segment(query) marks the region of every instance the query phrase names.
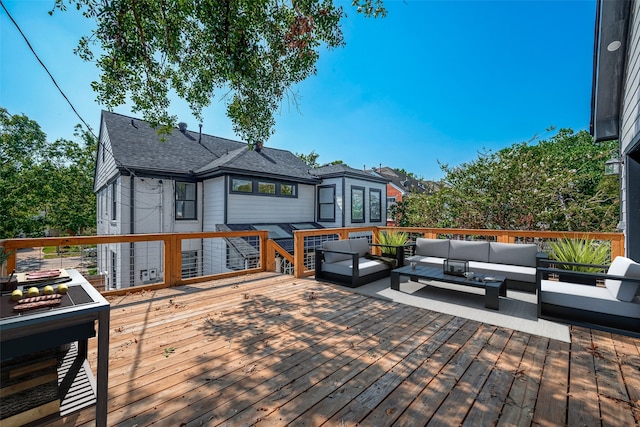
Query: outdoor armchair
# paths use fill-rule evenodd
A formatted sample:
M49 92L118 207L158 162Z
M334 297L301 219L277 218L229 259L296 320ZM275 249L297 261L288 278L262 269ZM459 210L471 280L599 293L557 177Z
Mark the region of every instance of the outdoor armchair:
M542 260L537 270L538 304L538 317L556 320L561 320L569 323L626 333L640 336L640 265L629 258L617 257L609 266L562 262L553 260ZM599 272L574 271L557 268L561 266L567 267L576 266L598 269Z

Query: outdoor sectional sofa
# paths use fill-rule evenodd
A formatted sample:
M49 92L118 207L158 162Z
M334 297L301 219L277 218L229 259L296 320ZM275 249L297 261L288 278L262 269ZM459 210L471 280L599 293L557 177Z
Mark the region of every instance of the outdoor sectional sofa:
M617 256L609 267L554 261L550 260L541 262L544 266L538 268L537 282L538 290L538 317L615 331L640 336L640 265L629 258ZM582 266L598 268L604 267L605 273L591 273L566 270L571 266Z
M404 265L404 247L383 245L379 244L371 245L366 237L340 240L328 241L323 242L322 247L315 249L315 275L316 279L326 280L350 287L356 287L389 276L391 269ZM370 246L382 247L384 252L391 248L395 251L395 255L377 256L371 254Z
M405 258L405 263L416 262L421 265L442 268L445 260L450 259L468 261L469 271L479 274L506 276L507 289L524 291L532 293L536 292L536 268L539 259L545 259L547 255L543 252L539 252L536 244L513 244L483 241L470 241L443 239L417 238L415 244L415 255Z

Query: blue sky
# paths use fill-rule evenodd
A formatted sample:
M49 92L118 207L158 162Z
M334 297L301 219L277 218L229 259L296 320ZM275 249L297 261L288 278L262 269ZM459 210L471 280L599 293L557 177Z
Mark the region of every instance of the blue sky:
M367 19L358 15L348 1L339 1L349 16L343 22L347 47L322 52L317 74L297 86L298 106L285 100L276 116L276 132L265 145L298 153L318 152L320 164L340 159L356 169L381 165L404 169L427 179L440 179L443 175L437 162L455 165L475 159L482 149L496 150L538 136L544 139L556 134L545 130L552 126L580 130L589 128L595 11L595 1L386 1L388 16L383 19ZM72 54L79 38L90 31L92 23L74 10L48 16L54 0L3 1L80 115L98 132L101 106L97 104L89 83L98 78L97 69ZM74 125L80 122L34 57L4 11L0 10L0 104L12 114L23 113L39 123L49 139L72 138ZM218 96L204 113L203 132L238 140L225 113L225 106ZM199 125L184 102L175 100L170 111L195 130ZM115 112L134 116L125 105Z

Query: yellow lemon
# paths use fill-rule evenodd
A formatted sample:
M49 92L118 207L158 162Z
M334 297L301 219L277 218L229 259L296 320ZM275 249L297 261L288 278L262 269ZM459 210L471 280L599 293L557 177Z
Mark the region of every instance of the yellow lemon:
M11 299L14 301L17 301L21 299L23 295L22 291L18 289L17 289L13 291L11 295Z
M50 285L48 285L44 287L43 291L44 295L49 295L54 293L55 292L53 287Z
M27 295L28 297L32 297L39 296L39 289L36 287L32 287L28 289Z
M68 291L68 285L64 284L60 284L57 289L57 292L60 294L66 294Z

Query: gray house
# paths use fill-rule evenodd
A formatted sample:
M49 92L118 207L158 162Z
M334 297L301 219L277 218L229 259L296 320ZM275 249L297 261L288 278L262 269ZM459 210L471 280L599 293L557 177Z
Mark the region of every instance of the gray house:
M294 154L288 151L265 147L251 151L246 143L217 137L190 130L183 123L169 135L162 137L143 120L103 111L101 121L94 187L97 197L97 235L267 229L273 239L281 239L283 245L292 250L286 241L295 229L323 228L357 225L380 225L385 217L386 181L341 165L338 171L331 168L311 169ZM98 249L98 269L107 276L110 289L160 281L163 277L162 248L160 243L101 245ZM250 246L230 239L215 246L208 240L194 239L184 242L182 250L183 277L212 274L249 266L258 259L252 255ZM238 255L245 261L238 262Z
M597 5L592 102L591 132L596 141L619 140L619 161L613 164L620 174L621 184L621 219L618 227L625 233L626 256L640 262L640 20L640 2L627 0L598 0Z

